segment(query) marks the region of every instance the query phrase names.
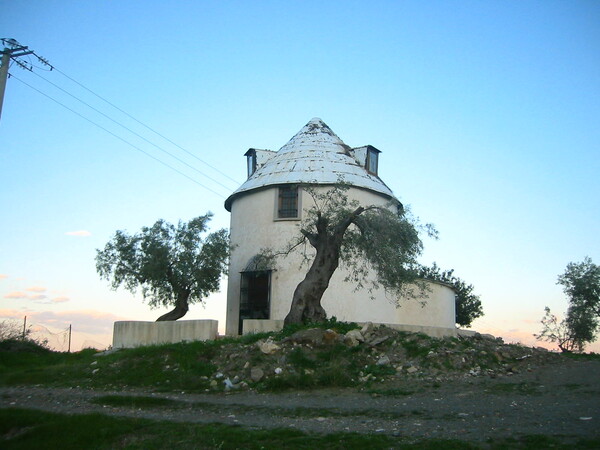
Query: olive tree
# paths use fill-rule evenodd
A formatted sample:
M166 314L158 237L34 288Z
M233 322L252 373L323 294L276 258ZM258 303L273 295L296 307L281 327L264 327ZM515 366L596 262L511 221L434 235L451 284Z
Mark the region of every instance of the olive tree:
M139 288L151 307L174 306L173 310L159 317L156 321L170 321L179 319L188 312L190 303L200 302L211 293L218 291L221 275L226 273L229 251L229 235L227 230L223 229L207 234L208 226L212 214L208 213L184 223L180 221L177 226L160 219L152 227L143 227L139 233L130 235L123 231L118 231L102 250L97 250L96 267L100 277L109 280L113 289L122 286L134 294Z
M600 267L592 262L591 258L587 257L580 263L569 263L564 273L558 277L557 284L563 285L563 289L569 300L569 305L564 319L560 322L547 306L545 310L545 315L541 322L543 327L541 333L536 335L537 339L556 343L562 352L583 351L587 343L595 341L600 324Z
M473 285L468 284L461 279L455 276L453 269L444 271L439 268L435 262L431 267L422 267L419 274L424 278L429 280L441 282L450 285L454 291L455 295L455 321L457 325L469 328L473 321L484 314L480 298L473 293L474 289Z
M431 225L422 227L405 211L400 203L395 201L388 204L363 206L348 197L348 185L342 182L327 190L305 188L313 200L313 206L308 209L299 229L299 235L285 250L276 253L264 251L265 255L277 257L288 254L297 249L304 249L304 257L309 267L304 279L298 284L294 291L290 310L285 319L285 324L324 321L327 315L321 304L322 296L328 287L331 278L341 264L347 269L347 281L351 282L359 289L367 286L370 291L382 287L396 297L422 295L426 288L419 278L417 257L422 253L423 245L418 233L425 227L432 236L436 233ZM368 275L372 271L376 275L370 282Z

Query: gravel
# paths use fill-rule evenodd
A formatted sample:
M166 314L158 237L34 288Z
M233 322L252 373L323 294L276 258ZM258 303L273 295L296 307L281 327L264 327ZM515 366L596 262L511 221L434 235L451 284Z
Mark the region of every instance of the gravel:
M289 392L278 394L250 391L203 394L145 392L141 390L121 390L115 392L75 388L22 387L0 387L0 407L17 407L72 414L98 412L109 415L195 423L221 423L256 428L292 427L299 430L324 433L339 432L380 433L417 439L428 438L451 438L474 442L527 435L559 436L563 439L600 438L600 361L562 358L556 362L510 376L457 378L434 384L425 380L407 379L404 389L378 394L346 389ZM116 407L93 403L92 399L106 395L131 395L169 398L180 402L177 407L144 408Z

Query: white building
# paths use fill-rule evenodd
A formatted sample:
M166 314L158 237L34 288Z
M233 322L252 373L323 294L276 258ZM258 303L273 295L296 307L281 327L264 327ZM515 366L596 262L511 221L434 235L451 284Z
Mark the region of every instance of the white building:
M348 195L365 205L383 205L394 197L392 192L378 176L380 150L369 145L355 148L348 147L321 119L315 118L310 121L285 145L277 152L252 148L246 152L248 179L225 202L225 208L231 212L231 241L234 248L231 256L227 297L226 334L231 335L241 334L242 330L268 329L280 325L289 311L294 290L305 275L307 267L301 267L301 255L293 254L278 260L275 267L264 267L256 256L265 248L282 249L298 234L303 214L311 206L312 198L302 189L307 186L328 189L341 178L351 185ZM455 335L455 314L454 293L448 286L432 283L425 305L413 299L390 299L383 290L374 291L374 299L365 291L356 291L354 286L345 281L344 267L340 265L321 301L329 317L334 316L341 321L384 323L411 331L422 331L432 335ZM244 327L244 319L260 319L268 322L247 321ZM256 326L261 323L267 326Z

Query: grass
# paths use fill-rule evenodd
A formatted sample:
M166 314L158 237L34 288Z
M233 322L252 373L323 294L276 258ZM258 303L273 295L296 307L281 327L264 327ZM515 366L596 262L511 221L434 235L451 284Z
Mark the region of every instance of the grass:
M381 434L332 433L326 434L306 433L291 429L249 430L241 427L216 424L193 424L160 422L143 419L108 417L98 414L74 415L65 415L20 409L0 409L0 446L5 449L29 449L33 448L56 449L107 449L111 448L156 449L162 448L195 449L278 449L283 448L306 449L320 448L325 449L337 449L368 448L373 449L396 448L473 448L458 441L440 440L430 441L418 446L410 443L402 443L399 439Z
M373 394L381 396L398 397L402 397L412 395L420 391L413 389L408 389L396 388L382 389L373 388L365 391L370 394Z
M537 395L541 394L540 389L544 388L539 383L527 382L522 382L520 383L494 383L488 387L489 392L496 394L510 394L533 395Z
M575 360L600 360L600 354L592 352L593 353L563 353L561 354L565 356Z
M119 417L111 417L98 414L68 415L21 409L0 409L0 447L7 450L40 448L49 449L114 449L118 448L139 449L159 449L166 448L189 449L279 449L283 448L306 449L411 449L433 450L444 449L453 450L489 448L493 450L510 449L535 450L543 448L564 449L595 449L600 447L600 439L581 439L575 442L559 436L532 435L488 441L479 445L458 440L401 438L382 434L333 433L329 434L307 433L289 428L258 430L219 424L194 424Z
M406 361L424 370L447 371L466 371L477 364L483 372L488 368L495 370L502 367L493 351L483 351L470 340L458 339L435 339L419 333L400 333L372 348L368 343L351 348L341 343L319 346L291 345L282 341L299 330L316 326L333 329L341 334L358 327L356 324L339 322L333 318L325 323L286 327L281 332L252 334L235 338L229 337L206 342L194 342L125 349L103 356L97 355L95 350L86 350L76 353L57 353L20 341L0 342L0 386L29 385L41 385L51 387L76 387L102 389L140 388L150 391L164 392L183 391L188 392L223 391L225 379L244 381L252 389L277 391L295 389L313 389L335 387L347 387L372 388L374 382L395 380L406 373L393 367ZM274 354L264 355L256 345L257 340L271 338L282 347ZM250 378L250 368L262 368L265 377L255 382ZM394 363L377 365L378 356L387 352ZM275 368L281 368L280 373L274 374Z
M15 385L42 384L48 386L69 386L98 387L129 386L177 389L185 389L189 391L202 391L210 386L207 378L217 370L211 360L227 342L211 341L144 347L124 350L105 356L97 356L95 350L86 350L75 353L24 351L3 351L0 360L0 385Z
M95 350L86 350L76 353L53 352L34 345L25 345L20 341L0 342L0 384L5 386L38 384L53 387L115 388L128 387L149 388L156 391L173 391L200 392L224 389L220 379L214 387L214 376L220 371L231 377L237 375L247 380L248 375L235 363L240 360L247 361L253 366L267 366L275 364L274 357L262 354L254 345L258 340L272 337L278 341L307 326L287 328L280 333L262 333L211 341L174 344L126 349L104 356L97 356ZM345 345L337 345L326 349L316 350L309 354L299 348L286 355L288 367L281 375L275 376L268 370L269 376L254 386L260 389L277 390L297 388L338 387L351 385L353 372L351 352ZM341 333L358 325L341 323L333 319L318 326L337 329ZM230 357L231 363L224 359L223 355Z

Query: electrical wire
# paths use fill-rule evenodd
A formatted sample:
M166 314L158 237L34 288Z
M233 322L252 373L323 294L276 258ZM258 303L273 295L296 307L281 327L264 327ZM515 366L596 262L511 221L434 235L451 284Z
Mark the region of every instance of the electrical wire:
M112 107L136 122L152 132L181 150L217 172L237 185L239 185L239 181L232 178L215 167L211 165L194 154L173 141L151 127L145 124L117 106L76 80L55 67L56 66L51 66L53 70L59 73L71 81L106 103ZM40 58L39 56L33 53L36 57Z
M191 165L162 147L147 139L141 135L99 110L83 100L70 93L53 82L34 72L31 72L35 75L53 86L86 106L134 135L168 155L187 167L193 170L229 191L233 190L234 188L227 186Z
M163 165L183 176L194 183L224 199L225 196L206 186L167 163L159 159L123 138L71 108L31 85L11 74L11 77L54 102L90 123L135 149Z

